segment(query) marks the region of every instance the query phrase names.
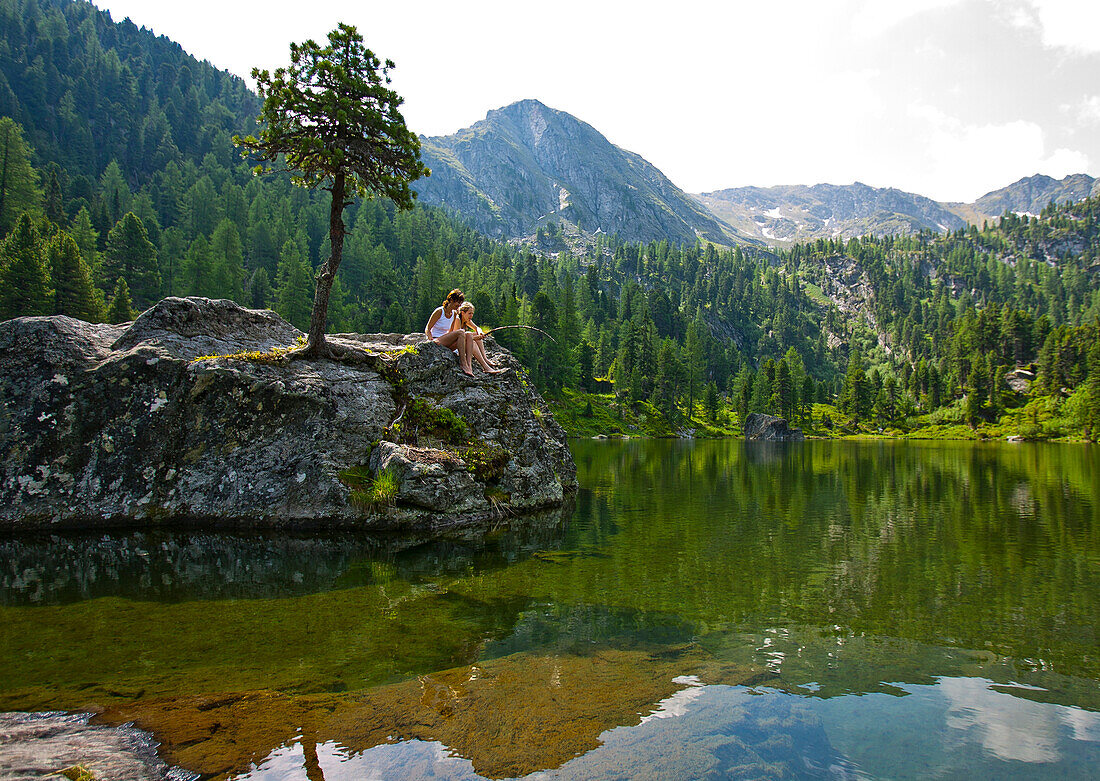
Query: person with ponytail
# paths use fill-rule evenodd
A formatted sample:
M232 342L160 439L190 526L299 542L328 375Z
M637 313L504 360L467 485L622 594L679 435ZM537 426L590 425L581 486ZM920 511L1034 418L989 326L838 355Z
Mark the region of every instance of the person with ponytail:
M459 307L465 300L462 291L456 288L449 293L441 306L432 312L424 332L427 339L458 353L461 370L469 376L474 376L468 352L469 346L469 339L466 332L459 327L456 314Z

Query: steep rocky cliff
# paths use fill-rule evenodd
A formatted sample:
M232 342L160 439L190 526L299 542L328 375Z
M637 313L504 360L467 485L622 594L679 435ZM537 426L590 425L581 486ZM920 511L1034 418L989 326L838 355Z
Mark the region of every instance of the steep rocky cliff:
M560 504L576 485L575 468L563 433L508 352L490 343L490 358L511 368L504 375L467 377L458 368L453 354L418 335L338 335L332 339L364 350L364 364L277 359L277 348L295 345L301 333L270 311L246 310L229 301L166 298L127 326L95 325L65 317L22 318L0 323L0 526L17 529L190 523L249 526L439 529Z
M729 230L643 158L613 145L592 127L564 112L554 110L535 100L525 100L488 113L485 120L447 137L422 138L422 154L433 175L415 184L421 202L450 208L483 233L504 238L526 238L553 218L588 233L615 233L629 241L661 240L693 242L699 237L723 243L746 240Z

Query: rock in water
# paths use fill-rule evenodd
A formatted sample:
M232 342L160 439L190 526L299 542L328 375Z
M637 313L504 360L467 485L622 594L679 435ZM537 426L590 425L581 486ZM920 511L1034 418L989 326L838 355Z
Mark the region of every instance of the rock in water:
M10 779L65 778L60 771L78 765L85 766L96 778L114 781L193 781L199 777L179 768L170 768L156 756L157 744L150 734L129 725L114 727L89 723L90 713L67 714L58 712L40 713L0 713L0 778Z
M363 349L364 363L270 360L272 348L295 346L302 333L270 311L249 310L225 300L167 298L126 326L91 324L63 316L13 319L0 325L0 527L15 529L194 523L233 526L405 528L425 530L560 504L576 488L576 470L564 434L507 350L491 346L492 358L513 370L501 375L464 376L451 352L418 335L335 335L330 341ZM387 468L397 487L384 501L375 501L369 490L378 472ZM432 424L440 420L451 423L444 440Z
M761 413L750 413L746 418L744 424L744 436L746 440L779 441L804 441L804 435L800 428L791 428L785 419Z

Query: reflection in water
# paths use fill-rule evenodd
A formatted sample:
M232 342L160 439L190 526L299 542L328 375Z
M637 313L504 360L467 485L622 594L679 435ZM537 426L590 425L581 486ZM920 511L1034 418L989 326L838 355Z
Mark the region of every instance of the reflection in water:
M930 686L904 686L909 698L879 696L872 709L874 725L868 723L865 697L846 696L830 700L790 696L776 690L714 685L704 687L694 682L658 703L658 709L635 725L617 727L600 734L598 747L555 768L525 776L532 779L670 778L896 778L961 777L993 760L1027 765L998 764L998 778L1032 778L1041 762L1043 777L1086 778L1100 762L1100 715L1074 708L1025 703L991 689L989 680L949 678ZM318 751L327 781L336 779L397 778L481 779L502 777L482 774L468 758L438 740L414 739L353 752L338 742L325 743ZM299 777L304 757L298 740L280 747L236 779L258 781ZM870 729L877 733L873 742L860 738L856 731Z
M442 538L425 539L412 535L358 535L346 533L316 536L162 531L58 536L37 535L0 538L0 605L57 604L113 596L172 602L199 599L249 599L293 596L369 584L376 578L367 562L385 562L405 574L462 572L472 567L498 566L558 544L573 506L533 514L512 525L463 527Z
M157 735L169 760L213 778L245 777L294 779L437 776L500 778L536 774L604 778L618 765L645 769L648 777L825 777L1022 774L1041 770L1069 775L1097 759L1100 589L1100 465L1095 447L821 442L762 448L735 442L574 442L582 488L568 526L555 517L525 533L421 545L352 536L291 538L169 533L0 541L0 709L98 709L109 723L133 720Z

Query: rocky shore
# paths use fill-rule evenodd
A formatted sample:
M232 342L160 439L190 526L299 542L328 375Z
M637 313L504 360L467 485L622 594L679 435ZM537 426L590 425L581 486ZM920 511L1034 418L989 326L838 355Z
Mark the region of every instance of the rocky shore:
M285 360L280 353L298 342L303 334L271 311L249 310L225 300L167 298L124 326L92 324L62 316L14 319L0 324L0 527L12 530L171 525L436 531L559 505L576 487L576 471L564 434L512 355L487 339L490 359L511 369L502 375L464 376L451 352L426 341L422 334L340 334L329 339L362 350L362 360L351 362Z

